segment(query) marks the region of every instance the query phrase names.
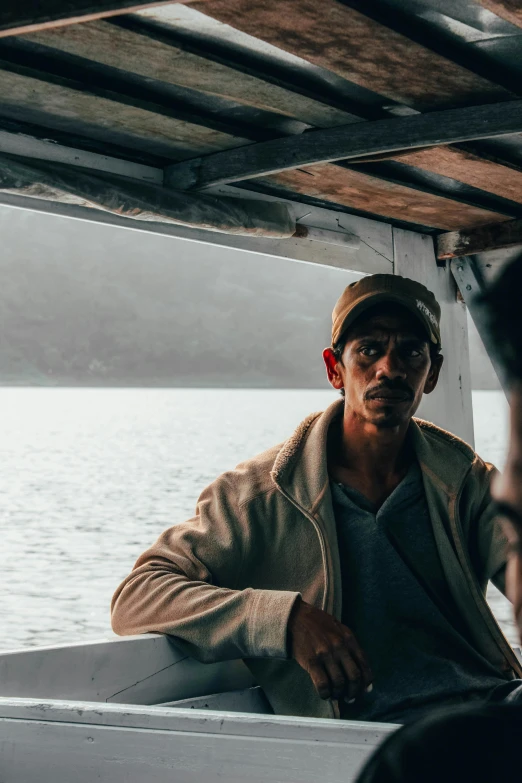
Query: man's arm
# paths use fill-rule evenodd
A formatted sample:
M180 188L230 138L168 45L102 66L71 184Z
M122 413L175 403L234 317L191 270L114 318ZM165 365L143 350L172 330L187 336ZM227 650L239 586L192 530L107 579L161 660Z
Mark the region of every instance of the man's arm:
M195 517L188 522L172 527L163 533L155 544L139 558L132 572L117 589L111 604L112 627L117 634L124 635L157 632L171 635L181 640L188 652L200 661L208 662L253 657L288 658L287 629L289 617L299 592L237 588L242 573L248 573L249 561L256 554L252 550L252 533L243 519L237 503L234 483L229 474L224 474L205 490L199 498Z
M474 505L472 527L476 534L472 537L476 554L478 571L484 582L491 581L501 592L505 594L505 569L507 557L507 542L501 526L498 522L495 505L491 497L491 484L498 472L492 464L479 462L475 469L475 491L477 500Z
M327 613L302 601L300 592L239 588L247 579L253 559L260 556L253 537L255 533L242 515L235 498L234 486L229 474L224 474L201 494L193 520L166 530L154 545L139 558L132 572L117 589L112 601L112 627L117 634L124 635L157 632L171 635L182 642L187 652L200 661L211 662L241 658L294 658L309 674L321 699L339 698L343 693L353 699L371 684L371 672L353 634ZM271 568L268 554L266 567Z

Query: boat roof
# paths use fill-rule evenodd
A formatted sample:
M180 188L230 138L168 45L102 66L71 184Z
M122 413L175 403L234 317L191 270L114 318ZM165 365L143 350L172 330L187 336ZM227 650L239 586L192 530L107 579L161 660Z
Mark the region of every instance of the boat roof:
M218 185L286 199L306 205L362 216L419 232L453 235L444 252L450 257L459 241L480 229L479 250L507 245L498 235L508 230L511 245L522 242L522 6L515 0L265 0L208 0L155 4L126 0L52 0L46 4L5 0L0 11L0 151L41 158L42 143L71 153L61 159L84 166L89 154L165 173L164 183L176 189L211 192Z

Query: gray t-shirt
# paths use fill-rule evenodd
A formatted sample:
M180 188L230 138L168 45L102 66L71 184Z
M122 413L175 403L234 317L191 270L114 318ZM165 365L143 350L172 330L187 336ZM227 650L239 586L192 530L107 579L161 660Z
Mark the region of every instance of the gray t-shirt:
M341 703L341 716L346 719L403 723L417 718L438 706L486 698L493 688L505 682L505 678L466 641L463 629L458 627L458 616L443 577L432 529L419 464L415 462L403 480L377 511L363 495L353 488L331 482L332 495L338 534L343 584L343 623L353 631L367 656L374 675L374 690L352 706ZM413 560L405 560L405 551L415 553ZM422 577L429 573L429 580Z

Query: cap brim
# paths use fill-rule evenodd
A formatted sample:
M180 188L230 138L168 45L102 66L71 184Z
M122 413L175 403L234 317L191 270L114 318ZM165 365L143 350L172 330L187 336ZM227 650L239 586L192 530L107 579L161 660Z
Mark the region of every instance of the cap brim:
M430 342L436 345L440 345L440 335L435 330L428 317L418 308L401 297L389 292L378 292L374 293L369 293L358 302L350 311L343 322L337 338L336 343L361 314L375 305L382 302L390 302L402 306L412 314L423 327L429 338Z

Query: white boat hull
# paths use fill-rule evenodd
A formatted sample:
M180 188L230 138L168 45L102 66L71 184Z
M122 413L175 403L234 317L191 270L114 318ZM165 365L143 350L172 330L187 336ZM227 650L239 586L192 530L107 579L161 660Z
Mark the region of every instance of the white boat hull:
M204 665L188 657L166 637L152 635L87 644L35 649L0 655L0 778L11 783L91 783L96 780L111 783L219 783L321 783L350 783L373 750L397 726L300 718L272 715L261 690L253 686L251 675L241 661Z
M99 780L108 783L200 783L214 781L233 783L316 783L323 781L338 783L352 781L369 754L394 727L383 725L282 717L159 707L104 705L92 703L3 699L0 705L0 735L2 779L11 783L33 783L44 781L55 783L92 783Z

